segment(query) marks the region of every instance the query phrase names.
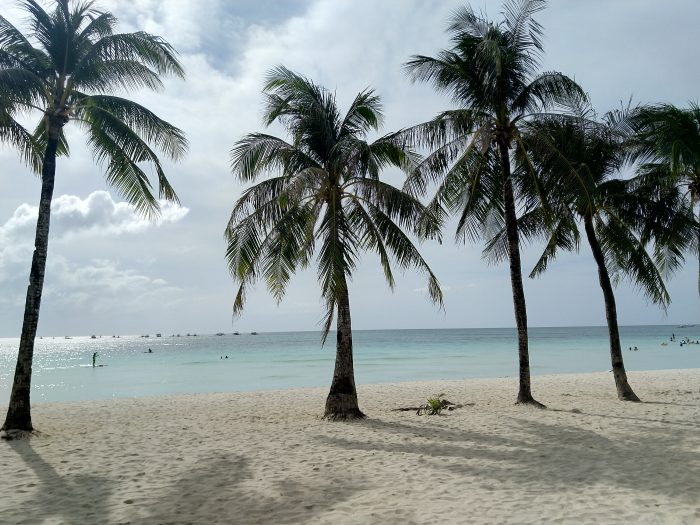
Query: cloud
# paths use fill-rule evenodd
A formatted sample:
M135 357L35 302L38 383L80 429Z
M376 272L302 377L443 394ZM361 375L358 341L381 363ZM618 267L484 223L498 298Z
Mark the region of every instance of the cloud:
M47 261L46 279L42 297L41 334L118 333L133 333L140 330L148 331L151 321L159 327L186 303L187 291L164 280L125 266L121 262L104 259L94 259L86 262L70 260L59 254L53 254ZM4 283L0 272L3 292L0 296L0 314L15 335L19 334L25 297L28 267L25 261L15 261L14 272L18 277Z
M429 290L427 286L422 286L424 287L414 288L412 291L415 293L422 295L428 295L429 291ZM448 285L441 285L440 288L443 293L447 293L454 290L454 288Z
M131 311L147 311L156 306L161 309L177 301L183 289L171 285L163 279L142 274L132 269L122 267L115 261L96 259L84 265L76 264L60 256L48 262L47 281L44 291L44 296L50 299L54 305L75 310L88 309L93 313L113 312L125 308Z
M148 220L136 213L133 206L125 202L115 202L107 191L95 191L83 199L74 195L60 195L52 203L50 254L47 261L46 278L43 294L43 303L51 306L47 316L57 315L64 318L81 319L103 315L107 319L119 312L123 316L148 315L152 310L165 311L182 300L183 289L158 276L149 275L152 270L145 269L156 265L157 260L146 250L138 258L118 249L104 250L104 243L97 248L96 240L125 235L142 236L149 230L180 221L189 213L188 208L161 201L162 213L156 220ZM18 206L12 214L0 227L0 284L4 292L0 295L0 310L5 317L9 315L16 317L23 307L32 252L38 208L25 203ZM100 253L101 259L94 259L95 252ZM125 261L107 258L116 257Z
M51 208L51 239L59 239L70 237L96 235L100 236L142 232L150 228L180 221L188 214L189 208L179 206L167 201L161 201L161 215L152 221L139 215L131 204L124 202L115 202L107 191L95 191L83 199L74 195L61 195L53 200ZM14 213L4 224L0 225L0 243L6 246L12 243L28 243L33 239L39 207L23 203L17 207Z

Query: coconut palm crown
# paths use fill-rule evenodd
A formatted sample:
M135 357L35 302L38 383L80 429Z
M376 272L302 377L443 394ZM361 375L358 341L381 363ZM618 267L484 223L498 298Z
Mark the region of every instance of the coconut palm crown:
M544 198L533 169L524 171L525 176L534 179L535 183L523 186L519 173L511 169L514 154L526 151L519 128L535 115L570 105L583 96L583 91L572 79L558 72L538 73L542 51L542 28L532 17L546 6L543 0L511 0L504 4L501 21L495 23L468 7L455 10L448 28L451 46L434 57L418 55L411 58L404 67L412 80L428 82L438 90L449 94L457 108L443 112L431 121L406 130L405 135L418 145L433 151L406 181L406 188L413 194L424 194L432 183L437 185L436 193L428 206L432 211L445 206L459 217L457 239L490 238L504 225L508 241L508 254L518 339L519 367L519 390L517 402L541 406L531 394L526 304L522 282L517 214L518 206L528 206ZM535 193L526 193L525 188L534 188Z
M638 108L628 120L635 135L629 140L631 158L640 163L637 176L657 184L662 181L681 190L689 206L694 210L699 225L694 228L690 242L686 244L687 251L694 250L696 256L700 262L700 106L693 102L686 108L679 108L670 104L660 104ZM683 252L657 251L657 260L670 270L674 270L682 265L684 261ZM700 272L698 278L698 291L700 294Z
M184 154L187 144L182 132L141 105L114 94L142 89L158 90L162 88L161 75L173 74L182 78L183 70L172 47L161 38L144 32L115 33L117 19L110 13L99 10L94 3L56 0L52 11L46 11L36 0L20 0L19 5L26 13L26 33L0 15L0 140L19 146L25 159L41 174L42 186L34 252L17 364L7 417L3 426L6 430L32 430L29 398L34 340L37 328L48 246L51 201L53 193L57 158L70 152L63 126L72 123L83 131L97 163L104 167L107 182L140 212L152 216L159 212L158 197L177 202L177 196L167 179L157 149L168 158L177 159ZM20 126L17 119L20 114L30 116L35 112L40 114L38 125L31 133ZM158 189L157 197L145 169L147 165L155 173Z
M232 171L242 182L255 182L235 203L225 234L228 245L226 256L232 276L239 284L233 307L237 315L243 308L248 287L261 277L277 301L283 298L289 280L294 272L315 262L325 308L322 337L324 341L337 316L336 364L331 388L326 403L325 418L346 419L364 417L358 406L353 367L351 322L348 283L363 251L376 252L389 287L394 288L392 261L403 269L414 267L427 274L429 297L442 305L442 295L436 278L406 232L419 234L423 237L439 239L440 217L428 213L418 200L380 179L381 170L392 165L409 171L414 165L417 157L392 134L372 142L366 140L368 132L379 130L382 118L380 99L370 90L361 91L355 98L345 115L340 114L334 94L284 67L278 67L270 72L264 89L265 99L264 120L266 125L281 123L290 135L289 141L268 134L252 133L237 142L232 151ZM265 173L272 176L257 182Z

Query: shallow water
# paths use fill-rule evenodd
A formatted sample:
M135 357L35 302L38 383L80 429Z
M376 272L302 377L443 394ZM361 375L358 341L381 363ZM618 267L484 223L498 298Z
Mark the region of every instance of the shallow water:
M233 334L143 338L139 336L51 338L37 339L32 388L32 402L45 402L205 392L265 390L328 385L332 376L334 355L333 334L328 337L329 344L321 348L319 332ZM361 383L380 383L400 381L512 376L518 374L515 329L455 329L451 330L387 330L354 332L356 382ZM606 327L567 327L563 328L529 328L532 375L605 371L611 369ZM700 326L632 326L620 328L627 370L649 370L683 368L700 368L700 344L678 345L681 338L700 339ZM18 339L0 339L0 403L7 403L17 353ZM93 368L91 362L93 352L98 352L97 364L105 366ZM674 332L678 341L668 342ZM640 351L628 351L636 345Z

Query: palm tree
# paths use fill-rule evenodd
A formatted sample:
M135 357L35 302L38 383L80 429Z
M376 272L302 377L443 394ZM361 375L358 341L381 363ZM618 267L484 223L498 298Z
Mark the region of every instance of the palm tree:
M40 121L32 137L33 144L42 151L38 167L41 174L42 186L35 242L17 363L7 416L2 429L31 431L30 392L33 351L43 286L47 254L51 203L54 186L57 156L69 153L64 128L71 120L87 134L87 141L98 163L105 166L105 177L139 212L152 216L159 212L159 203L142 165L149 164L156 173L160 197L177 202L177 196L168 181L153 145L173 160L181 157L186 149L186 141L182 132L133 101L112 95L115 91L145 88L157 90L162 87L159 75L171 73L183 78L183 71L171 46L161 38L144 32L114 33L116 19L110 13L97 10L92 2L73 3L68 0L56 0L54 11L47 12L34 0L21 0L20 5L27 14L28 31L26 35L0 15L0 79L6 116L12 117L17 111L41 113ZM23 145L28 139L12 119L9 123Z
M577 251L580 239L579 226L583 228L597 266L605 307L609 336L612 370L619 400L640 401L628 382L622 355L613 282L625 277L642 290L649 299L665 308L670 301L662 276L644 247L652 236L658 248L676 248L685 242L683 233L692 220L677 191L668 191L659 186L653 187L638 180L624 180L619 177L626 158L624 121L619 118L619 112L608 113L600 123L591 108L583 108L578 116L539 119L530 122L523 131L523 139L535 168L541 173L548 195L555 196L556 202L548 202L557 217L552 228L545 228L544 209L539 207L529 211L520 218L520 229L527 236L543 236L546 241L545 248L529 277L534 277L544 272L559 250ZM491 240L488 249L493 257L503 257L506 236L502 233ZM664 235L656 233L662 231L671 232Z
M632 159L640 162L639 174L650 179L665 179L671 184L681 188L690 207L696 211L696 217L700 220L700 106L692 102L686 110L669 104L662 104L640 108L630 117L629 121L635 134L630 142ZM692 245L700 263L700 222L694 232ZM682 262L682 254L673 262L676 266ZM698 283L698 291L700 294L700 268L699 266Z
M404 66L413 81L425 81L450 95L459 108L441 113L433 120L406 130L406 135L421 145L435 150L407 180L406 188L414 194L423 194L431 182L439 184L429 209L445 206L459 215L457 238L491 237L494 226L505 225L508 243L508 255L518 339L519 367L519 392L516 402L541 406L531 394L526 304L522 281L517 214L517 204L539 196L523 194L521 181L511 170L512 154L524 150L519 128L532 116L582 96L582 90L573 80L557 72L537 73L542 47L541 41L542 27L531 17L546 6L543 0L513 0L505 2L502 21L496 23L476 14L469 6L454 11L448 31L451 35L452 48L439 52L438 57L414 56Z
M235 175L243 182L253 182L266 172L276 174L247 189L235 204L225 234L228 245L226 256L231 273L240 284L233 307L235 315L241 313L248 287L260 276L264 279L271 294L279 301L283 298L288 281L297 268L307 268L317 252L317 272L325 307L322 337L324 342L337 314L337 335L335 369L323 416L332 420L365 417L358 406L353 367L353 350L348 283L363 250L377 252L389 287L393 288L392 258L401 268L416 267L427 274L429 296L442 305L442 295L436 278L404 230L408 230L429 238L439 238L440 217L428 213L418 200L379 179L380 171L388 165L410 170L416 157L392 134L370 143L366 141L367 132L379 130L382 118L380 100L370 89L359 93L344 116L339 112L334 94L284 67L270 71L264 90L266 101L264 113L265 125L280 122L290 134L291 141L260 133L250 134L236 143L232 151L232 166Z

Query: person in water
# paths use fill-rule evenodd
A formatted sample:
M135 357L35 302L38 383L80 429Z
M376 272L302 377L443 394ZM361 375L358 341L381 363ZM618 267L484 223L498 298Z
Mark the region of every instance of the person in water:
M92 366L95 367L96 365L96 358L98 355L98 353L96 352L94 352L92 358Z

